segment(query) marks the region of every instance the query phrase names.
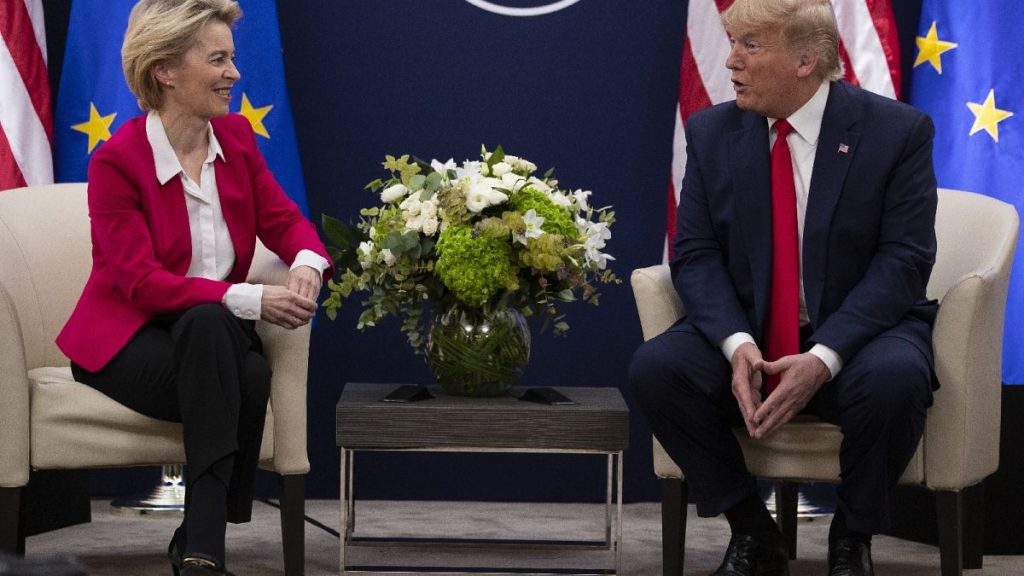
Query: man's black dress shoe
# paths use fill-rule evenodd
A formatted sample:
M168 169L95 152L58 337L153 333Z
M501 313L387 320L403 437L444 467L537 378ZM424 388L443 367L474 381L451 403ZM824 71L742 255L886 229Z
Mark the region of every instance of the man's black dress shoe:
M874 576L870 550L870 543L847 537L840 537L830 541L828 558L829 570L829 576Z
M771 531L754 535L736 534L732 536L722 564L711 576L789 576L788 558L781 534L776 531Z

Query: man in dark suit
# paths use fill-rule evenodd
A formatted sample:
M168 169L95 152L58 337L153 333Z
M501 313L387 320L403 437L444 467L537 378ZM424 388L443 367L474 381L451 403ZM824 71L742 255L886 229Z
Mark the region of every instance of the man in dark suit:
M932 161L933 125L925 113L837 80L842 74L834 14L827 0L737 0L722 17L733 47L725 64L731 71L737 99L693 114L686 124L688 159L679 205L671 273L688 315L665 333L644 344L635 355L629 373L636 399L656 436L684 472L701 516L725 514L733 534L718 575L788 575L787 557L780 533L759 497L731 428L742 425L755 440L768 437L800 412L811 412L840 425L843 435L838 506L829 535L829 567L831 576L871 574L870 536L886 527L889 491L901 475L918 445L935 382L930 341L937 305L924 296L935 255L934 222L937 198Z

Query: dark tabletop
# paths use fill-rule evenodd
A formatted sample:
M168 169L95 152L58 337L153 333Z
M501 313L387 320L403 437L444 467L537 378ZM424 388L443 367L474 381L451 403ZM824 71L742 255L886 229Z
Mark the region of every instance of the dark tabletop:
M548 405L523 401L512 395L493 398L447 396L438 386L428 388L435 398L409 403L394 403L380 401L399 384L377 384L349 383L345 387L336 409L337 445L349 449L505 449L616 452L627 448L629 440L628 409L617 388L561 387L555 388L576 403L571 405ZM521 395L527 388L514 387L510 394Z

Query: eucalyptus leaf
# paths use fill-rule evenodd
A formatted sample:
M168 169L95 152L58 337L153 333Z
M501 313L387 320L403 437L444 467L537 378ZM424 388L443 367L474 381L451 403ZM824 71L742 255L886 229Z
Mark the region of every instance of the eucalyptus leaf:
M498 145L494 151L491 154L486 163L488 167L492 167L496 164L503 161L505 157L505 153L501 145Z
M442 178L440 174L436 172L432 172L425 177L425 181L424 186L425 191L433 192L437 190L441 184Z
M329 241L336 246L343 248L348 247L353 245L353 235L350 227L337 218L324 214L321 216L321 227Z

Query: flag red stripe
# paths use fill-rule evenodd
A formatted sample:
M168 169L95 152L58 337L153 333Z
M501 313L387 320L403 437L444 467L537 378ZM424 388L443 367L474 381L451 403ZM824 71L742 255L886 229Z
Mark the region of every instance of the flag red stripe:
M26 181L17 162L14 157L11 147L2 126L0 126L0 190L23 187L26 186Z
M848 52L845 47L844 43L840 41L838 46L840 59L842 60L845 70L844 79L855 85L859 85L859 81L857 77Z
M720 13L728 9L735 0L715 0L716 5Z
M679 109L682 121L685 124L691 114L712 104L710 97L702 81L693 81L700 78L698 68L688 40L684 45L680 76Z
M863 0L867 7L880 40L884 52L897 99L900 97L901 92L900 47L895 18L890 1L886 0Z
M36 40L30 16L23 0L0 2L0 35L5 39L7 46L31 99L33 107L46 132L48 140L52 143L53 125L51 115L50 93L45 63L41 50Z

